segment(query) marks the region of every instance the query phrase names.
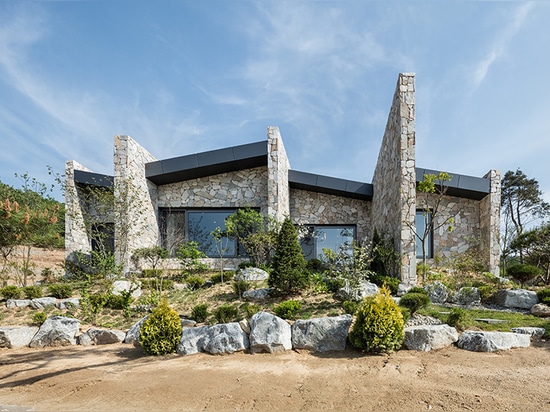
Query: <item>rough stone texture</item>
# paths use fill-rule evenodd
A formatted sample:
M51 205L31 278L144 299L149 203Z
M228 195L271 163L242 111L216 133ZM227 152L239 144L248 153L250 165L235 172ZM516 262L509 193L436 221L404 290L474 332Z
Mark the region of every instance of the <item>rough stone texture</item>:
M432 303L438 304L442 304L446 303L449 296L449 291L447 287L442 283L437 281L427 285L423 288L428 292L428 296L429 296Z
M257 312L250 320L251 333L250 334L250 349L252 353L258 353L263 352L274 353L292 349L292 341L291 326L284 320L274 315L264 312Z
M357 288L355 288L349 285L349 282L343 287L338 290L335 296L342 301L349 300L359 301L366 297L374 295L378 293L379 289L377 285L371 282L365 281L361 281Z
M69 309L70 307L74 307L78 308L80 305L80 298L67 298L69 299L64 299L60 300L55 303L55 307L59 309Z
M476 306L481 304L481 296L478 288L472 287L463 287L456 292L452 297L452 302L459 305L464 306Z
M238 322L242 330L248 335L250 335L251 330L250 329L250 324L248 320L248 319L245 318Z
M425 325L423 326L430 325L441 325L442 323L439 319L432 317L423 315L416 313L414 313L407 321L405 325L405 327L420 326Z
M42 310L43 309L47 306L52 306L56 304L57 300L56 298L52 297L41 297L43 298L38 298L32 299L30 303L30 307L34 309Z
M273 290L272 288L261 288L259 289L254 289L248 290L243 292L242 296L244 299L251 300L263 300L269 297Z
M212 326L208 329L208 339L203 349L210 354L227 354L247 350L250 346L248 335L244 332L239 323L233 321L232 323L220 324Z
M8 326L0 327L0 348L8 348L13 349L28 346L39 329L38 327Z
M508 290L502 289L496 292L493 299L494 303L500 306L511 308L530 309L539 302L536 293L536 292L523 289Z
M42 348L48 346L61 346L76 345L76 335L79 331L80 323L77 319L59 316L54 316L47 319L41 326L36 334L30 342L29 346L35 348Z
M239 269L235 275L235 280L240 281L240 280L251 281L262 281L268 279L269 275L266 271L259 268L250 267L250 268Z
M305 349L317 352L323 352L344 350L346 346L347 338L352 319L351 315L348 314L335 317L318 318L306 320L296 320L291 327L292 337L292 346L296 349Z
M407 293L413 286L414 285L409 284L399 283L398 287L397 296L400 297Z
M490 180L490 194L480 201L480 241L479 248L483 261L489 272L496 276L500 276L500 218L501 196L501 176L499 171L495 170L490 170L484 177Z
M531 308L530 313L535 316L540 317L550 317L550 306L547 305L542 303L538 303Z
M289 192L288 173L290 165L278 127L270 126L267 131L268 145L268 162L267 193L268 197L267 202L267 215L274 217L279 221L282 222L286 216L290 216L289 199Z
M536 327L518 327L516 328L511 328L512 332L520 334L526 334L530 336L532 340L540 340L546 331L544 328Z
M123 331L111 329L104 329L92 328L84 333L78 336L77 340L78 344L84 346L97 345L101 345L119 343L124 341L126 335Z
M458 333L455 328L445 324L440 325L428 325L414 326L405 328L405 335L404 344L407 349L421 351L428 351L449 346L458 340Z
M479 352L492 352L500 350L508 350L512 348L525 347L530 347L530 335L507 332L489 332L465 331L460 336L457 342L457 346L462 349Z
M130 328L126 333L123 343L135 345L133 346L139 346L140 332L141 327L145 321L150 315L147 315L141 319L133 325Z
M123 291L128 291L132 290L131 296L135 299L139 298L142 293L141 289L139 285L130 281L124 280L115 280L112 285L112 295L121 295Z
M8 309L15 308L19 308L26 307L30 306L32 300L28 299L8 299L6 302L6 306Z
M181 355L189 355L201 352L203 352L209 338L209 326L202 326L200 327L188 327L182 329L182 335L179 344L177 348L177 353Z

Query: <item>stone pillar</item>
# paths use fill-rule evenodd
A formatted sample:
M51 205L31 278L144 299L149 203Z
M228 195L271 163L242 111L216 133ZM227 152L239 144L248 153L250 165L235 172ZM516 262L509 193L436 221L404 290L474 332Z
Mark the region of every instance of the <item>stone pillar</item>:
M489 272L496 276L500 276L500 218L501 196L501 176L499 171L495 170L491 170L483 177L490 179L490 194L480 201L480 227L481 231L480 248L484 262Z
M288 173L290 166L278 127L270 126L268 130L268 195L267 214L274 217L279 221L290 215Z
M416 259L414 230L416 209L416 174L415 151L415 74L402 72L399 76L384 134L373 179L374 191L372 205L372 218L374 226L380 235L393 238L396 249L401 256L401 263L400 276L403 283L416 284Z
M123 264L125 273L131 269L131 253L138 248L156 246L159 242L159 230L157 220L157 186L145 178L145 164L156 160L152 155L129 136L122 135L114 137L114 180L115 196L117 204L115 212L115 253L117 262Z

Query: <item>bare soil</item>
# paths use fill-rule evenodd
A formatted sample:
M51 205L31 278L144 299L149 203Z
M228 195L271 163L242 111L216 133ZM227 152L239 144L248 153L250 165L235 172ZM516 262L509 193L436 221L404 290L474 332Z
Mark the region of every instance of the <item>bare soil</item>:
M70 411L229 410L301 410L454 411L472 410L485 411L550 411L550 343L540 341L529 348L492 353L469 352L452 347L432 352L399 351L389 355L370 356L351 350L321 355L302 351L290 351L280 354L249 354L243 353L221 356L202 354L183 356L148 357L136 348L124 344L95 347L74 347L35 349L0 350L0 410ZM12 410L6 405L17 405Z

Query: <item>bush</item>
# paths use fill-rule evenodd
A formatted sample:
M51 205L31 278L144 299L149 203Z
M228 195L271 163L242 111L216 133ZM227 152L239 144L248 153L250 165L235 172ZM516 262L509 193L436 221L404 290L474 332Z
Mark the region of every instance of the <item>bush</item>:
M321 271L324 269L324 265L322 261L319 259L314 258L309 260L308 260L306 264L307 269L311 272L316 272Z
M143 278L158 278L162 276L163 272L161 269L142 269L140 277Z
M250 319L252 316L260 311L260 307L258 305L249 303L250 302L245 302L241 307L245 312L246 318Z
M10 285L4 287L0 289L0 293L3 297L3 298L7 300L10 299L19 299L21 296L21 289L18 287L14 285Z
M253 262L249 261L243 261L238 264L238 269L243 269L251 267L255 267L255 264Z
M149 317L145 321L141 327L140 332L140 343L147 355L163 355L176 352L179 343L181 338L182 328L180 318L177 312L169 306L167 302L163 299L158 307L154 309Z
M544 288L546 289L542 289L537 292L537 295L539 302L548 305L550 305L550 288Z
M302 306L301 302L294 300L289 300L282 302L275 307L274 310L274 314L284 319L295 319L297 314L300 310Z
M32 325L35 326L39 326L39 327L46 321L47 317L47 315L43 312L37 312L33 314L32 319Z
M244 280L237 280L233 282L233 289L234 293L241 297L243 292L249 290L251 286L251 285L248 281Z
M480 294L481 300L481 301L486 303L490 302L493 296L497 290L497 287L493 285L481 285L477 287Z
M392 295L396 295L398 290L399 284L400 283L399 279L388 276L387 276L375 274L370 277L370 281L374 283L378 286L381 287L385 285L385 286L389 288Z
M159 290L157 289L166 290L172 290L174 287L174 281L170 279L152 279L148 278L150 279L144 279L140 280L142 289Z
M53 284L48 286L48 294L58 299L63 299L70 298L72 295L73 291L71 285L67 284Z
M537 266L519 264L510 266L507 270L507 274L519 282L523 288L523 284L533 279L542 272Z
M365 298L357 310L355 323L349 335L349 340L353 346L366 352L375 353L388 353L401 347L404 339L404 322L402 313L399 307L392 298L388 289L383 286L378 294Z
M421 287L415 286L413 287L406 292L409 293L424 293L422 294L428 295L428 291Z
M198 289L203 286L205 282L204 278L197 276L188 276L186 282L187 284L191 290L195 290Z
M238 316L238 309L230 304L225 304L215 309L213 313L218 323L226 323L230 322L235 321Z
M111 308L111 309L120 310L125 308L125 299L122 295L106 294L108 295L104 295L104 300L105 302L104 307Z
M356 312L359 306L357 302L348 300L349 301L344 301L342 304L343 310L344 308L345 313L349 314L353 316Z
M33 299L42 297L42 290L40 286L27 286L23 287L23 293L27 299Z
M399 305L405 307L410 311L411 315L418 311L419 309L427 307L430 302L430 299L426 293L413 293L409 292L402 296L399 302Z
M197 322L201 323L205 321L208 317L209 313L208 312L208 304L204 303L203 304L199 304L194 306L191 313L191 318Z
M467 325L469 318L468 312L466 310L459 308L453 308L447 318L447 324L456 328L460 330L464 330Z

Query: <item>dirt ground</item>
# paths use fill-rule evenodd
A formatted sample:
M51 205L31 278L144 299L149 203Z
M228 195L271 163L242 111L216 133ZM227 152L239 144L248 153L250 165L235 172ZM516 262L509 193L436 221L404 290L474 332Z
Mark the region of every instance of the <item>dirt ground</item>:
M65 348L0 350L0 411L131 411L208 410L212 411L235 410L293 410L454 411L470 410L487 411L550 411L550 342L541 342L529 348L493 353L474 353L452 347L427 353L403 350L389 355L369 356L350 350L321 355L307 352L290 351L277 355L240 353L222 356L199 354L184 357L176 355L161 357L147 357L138 349L124 344L92 347L73 346Z

